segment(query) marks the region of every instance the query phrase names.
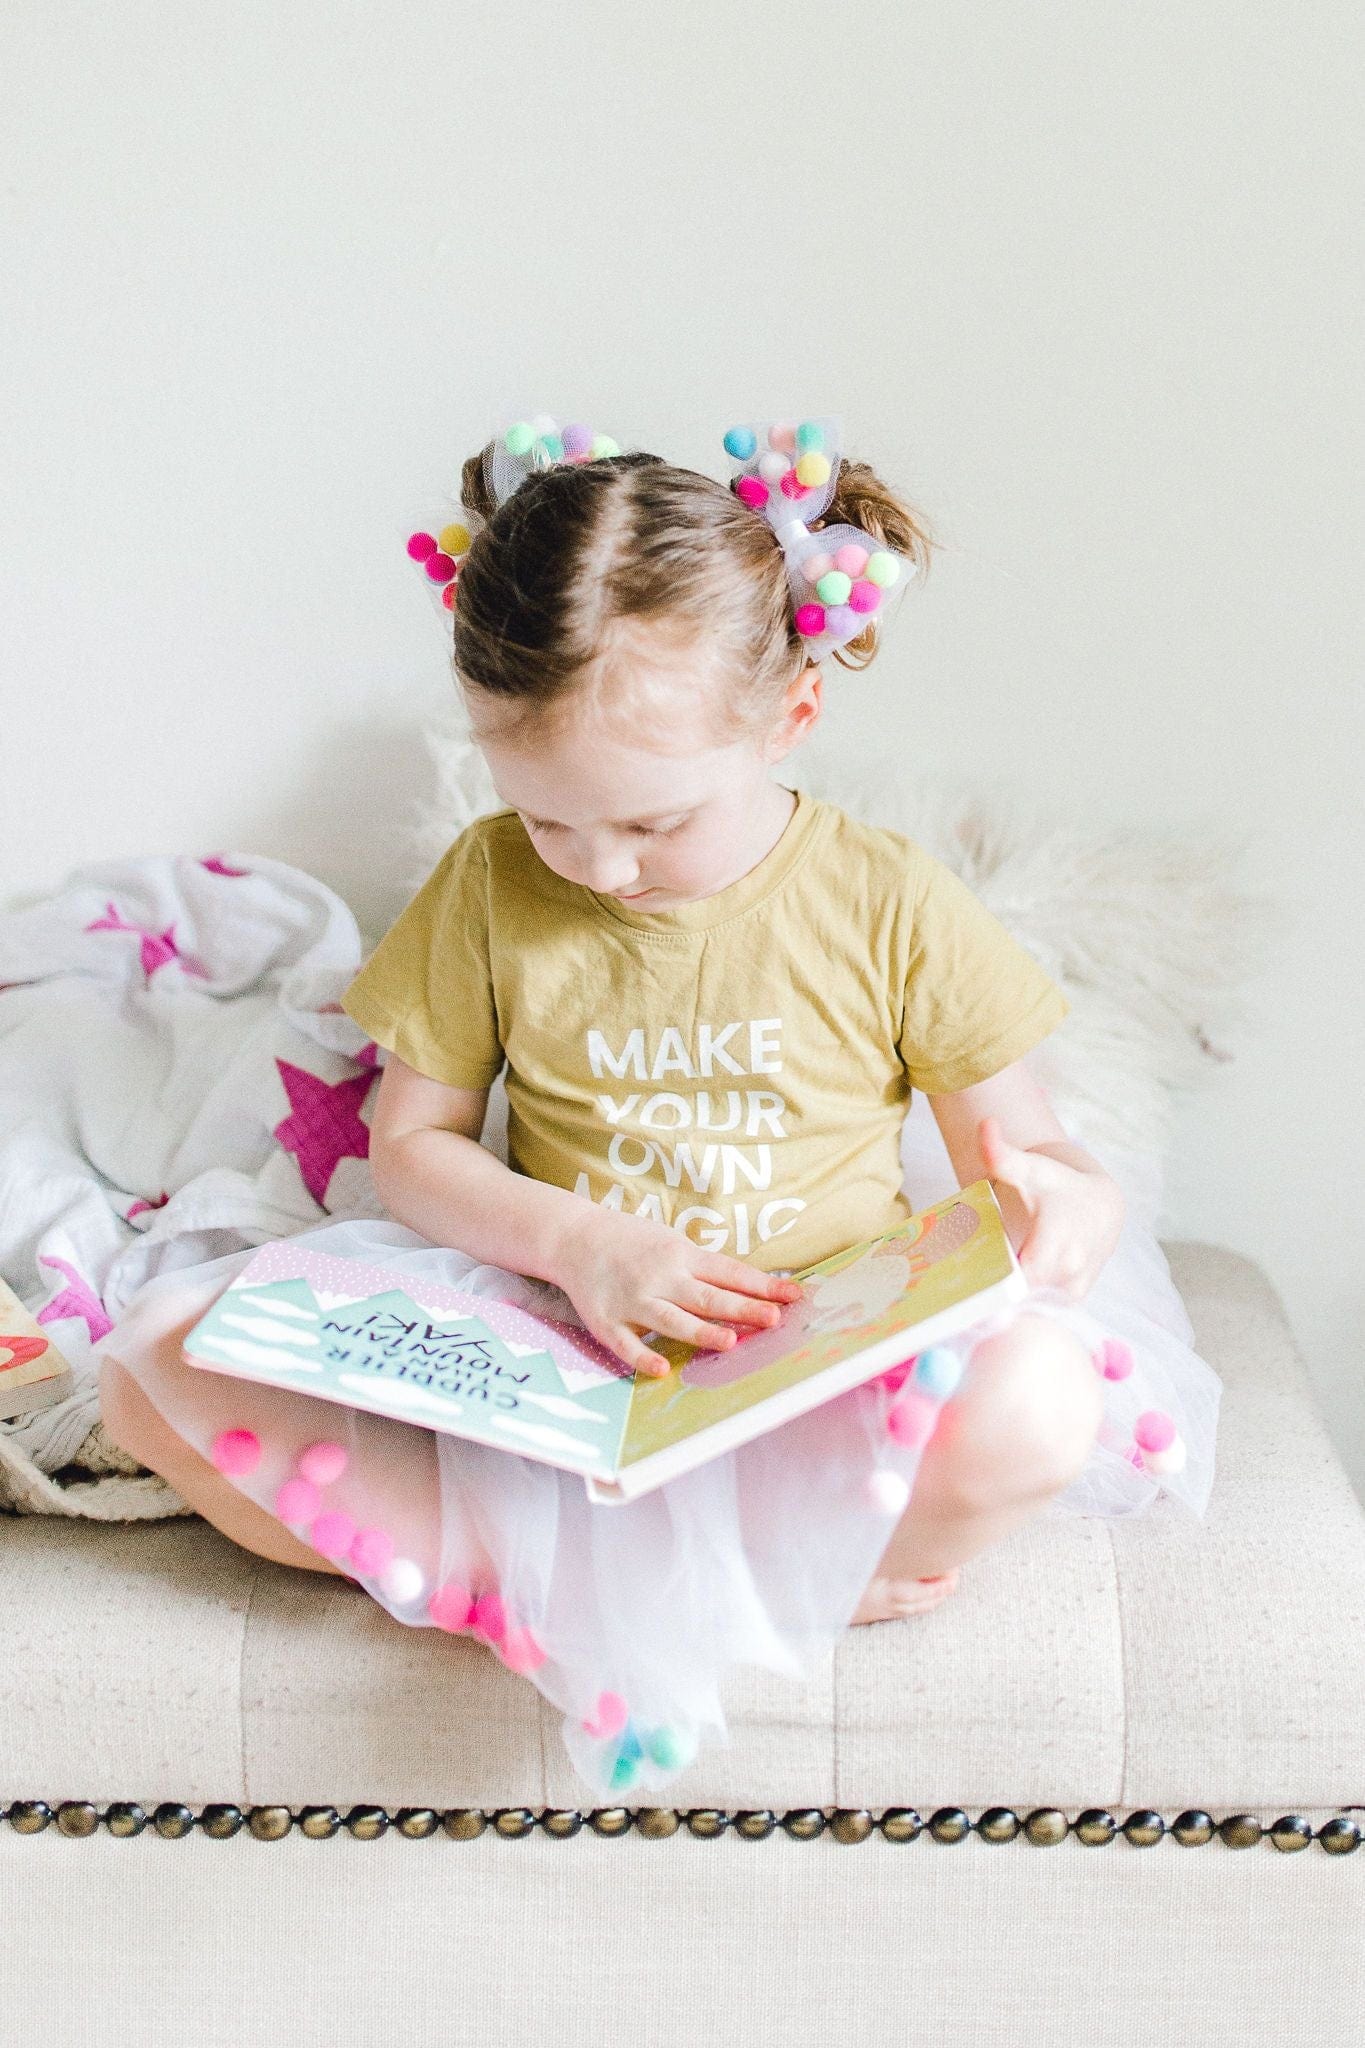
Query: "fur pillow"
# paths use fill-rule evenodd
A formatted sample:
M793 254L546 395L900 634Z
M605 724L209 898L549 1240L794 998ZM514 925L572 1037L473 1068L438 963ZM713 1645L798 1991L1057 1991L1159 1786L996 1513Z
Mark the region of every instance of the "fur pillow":
M778 764L777 778L835 802L851 815L910 836L954 870L1059 984L1073 1005L1067 1018L1027 1059L1068 1130L1088 1147L1141 1156L1158 1166L1147 1207L1156 1213L1160 1173L1183 1095L1209 1082L1233 1056L1232 1035L1249 1018L1244 986L1263 964L1282 923L1278 905L1239 888L1234 877L1246 840L1203 828L1168 837L1121 825L1102 832L1045 819L1011 791L830 765L806 747ZM435 793L420 802L409 833L403 900L418 887L449 842L474 818L500 805L457 698L425 726L434 771ZM490 1144L506 1107L490 1102Z

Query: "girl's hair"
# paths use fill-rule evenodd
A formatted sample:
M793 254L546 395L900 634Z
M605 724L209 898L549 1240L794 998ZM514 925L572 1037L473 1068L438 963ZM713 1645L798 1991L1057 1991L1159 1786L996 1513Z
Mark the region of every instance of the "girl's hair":
M713 717L727 740L767 732L779 715L786 689L806 665L781 546L769 522L721 483L642 451L532 472L500 507L491 499L480 451L463 464L461 502L485 519L462 565L453 609L456 675L494 699L513 722L562 712L586 692L610 709L621 683L661 637L679 653L698 648ZM850 522L927 570L932 543L921 518L864 463L840 459L834 498L814 527ZM875 619L833 655L844 668L864 669L878 651L880 628Z

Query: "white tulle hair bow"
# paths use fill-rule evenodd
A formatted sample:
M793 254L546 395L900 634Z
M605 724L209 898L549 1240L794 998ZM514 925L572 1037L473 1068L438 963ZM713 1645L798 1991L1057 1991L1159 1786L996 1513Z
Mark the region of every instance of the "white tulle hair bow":
M741 500L768 519L784 553L797 630L814 661L861 634L874 617L882 627L918 567L913 560L851 523L836 523L811 532L811 522L821 516L835 496L841 458L841 421L834 416L755 422L730 427L723 444L735 467L730 486Z
M767 519L784 553L796 627L814 661L860 634L874 616L881 626L916 570L916 562L854 525L843 522L812 533L811 526L833 500L839 471L841 430L837 417L816 417L794 421L768 421L732 426L723 439L734 468L730 486L741 501ZM617 441L580 423L561 424L544 413L504 429L484 450L483 474L495 506L501 506L532 473L621 454ZM407 536L407 552L441 610L453 610L462 563L484 520L464 504L448 499L423 527Z

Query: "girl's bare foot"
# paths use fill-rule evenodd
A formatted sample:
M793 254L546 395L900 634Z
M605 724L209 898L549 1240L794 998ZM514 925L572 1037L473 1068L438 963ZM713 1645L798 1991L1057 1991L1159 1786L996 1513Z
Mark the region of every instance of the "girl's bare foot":
M931 1578L890 1579L883 1577L873 1578L865 1591L850 1625L907 1617L927 1611L937 1605L956 1588L961 1568L955 1567L945 1573Z

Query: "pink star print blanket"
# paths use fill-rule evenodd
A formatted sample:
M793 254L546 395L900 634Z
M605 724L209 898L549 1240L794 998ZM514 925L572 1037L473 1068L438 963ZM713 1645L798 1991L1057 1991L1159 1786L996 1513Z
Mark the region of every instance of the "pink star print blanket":
M142 1283L167 1269L213 1258L338 1217L383 1214L370 1182L363 1106L377 1079L376 1051L336 1002L362 961L362 942L350 908L321 882L278 861L218 853L108 862L75 871L49 898L0 915L0 1272L73 1367L75 1391L62 1403L0 1425L0 1504L103 1516L164 1515L177 1501L160 1480L74 1485L64 1493L46 1477L76 1463L99 1472L97 1374L94 1346Z

